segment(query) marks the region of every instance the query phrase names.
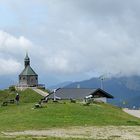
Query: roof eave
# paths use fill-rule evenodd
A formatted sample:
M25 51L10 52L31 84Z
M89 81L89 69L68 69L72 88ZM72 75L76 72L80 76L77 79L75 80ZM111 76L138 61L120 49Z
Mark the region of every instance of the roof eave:
M93 92L93 94L98 91L99 91L103 92L106 96L106 98L112 98L113 99L115 97L105 91L99 88L97 89Z

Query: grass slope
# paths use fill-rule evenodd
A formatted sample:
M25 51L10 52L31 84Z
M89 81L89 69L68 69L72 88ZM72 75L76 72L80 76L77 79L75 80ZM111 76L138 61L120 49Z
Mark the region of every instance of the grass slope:
M14 92L10 92L9 90L0 90L0 103L1 103L8 100L13 99L15 99L16 95L17 92L19 93L20 97L20 102L23 103L31 103L38 102L42 97L43 99L43 97L31 89L27 89L27 90Z
M9 99L10 94L8 90L0 90L0 102L2 102L6 100L8 97Z
M10 105L3 107L0 108L0 131L7 131L7 130L11 131L20 130L41 129L45 129L55 127L59 127L80 126L90 126L97 125L95 126L110 125L140 125L140 119L131 116L125 113L120 109L107 104L93 104L89 106L83 106L82 104L78 103L74 104L69 102L70 101L61 101L61 103L53 103L50 101L44 108L36 109L32 109L35 103L37 103L42 97L35 92L29 89L18 93L20 94L20 104L18 105ZM0 91L0 102L3 100L11 99L15 97L15 93L10 94L8 90L4 91Z
M25 103L31 103L38 102L42 97L43 99L43 97L31 89L28 89L24 91L20 91L18 92L20 96L20 102Z

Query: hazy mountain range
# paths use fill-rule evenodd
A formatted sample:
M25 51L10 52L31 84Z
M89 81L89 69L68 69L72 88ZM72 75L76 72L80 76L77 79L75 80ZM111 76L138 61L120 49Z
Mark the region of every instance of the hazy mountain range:
M120 77L116 78L114 77L103 80L103 89L108 92L114 96L114 98L113 100L109 100L110 103L121 106L126 107L134 107L134 106L138 108L140 107L140 76L132 76L130 77ZM99 78L90 78L92 79L77 82L71 83L73 82L66 82L52 87L55 88L61 87L70 88L78 88L76 87L85 88L100 88L101 86L101 80L100 82Z

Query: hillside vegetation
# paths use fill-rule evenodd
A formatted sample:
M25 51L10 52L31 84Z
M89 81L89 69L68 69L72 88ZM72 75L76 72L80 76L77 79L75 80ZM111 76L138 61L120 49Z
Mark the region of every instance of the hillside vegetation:
M95 126L110 125L140 125L140 120L125 113L119 108L107 104L95 103L97 104L92 104L89 106L85 106L81 103L71 103L68 101L62 101L58 103L54 103L50 100L49 103L45 104L43 108L35 109L33 109L34 106L42 97L35 92L30 89L18 93L20 94L20 104L18 105L14 104L10 104L6 106L0 108L0 131L8 131L18 130L42 129L58 127L80 126L90 126L97 125ZM12 99L15 95L15 93L11 93L7 90L5 91L0 91L0 102L3 100Z
M23 103L32 103L37 102L43 97L31 89L26 89L28 90L20 91L10 92L10 90L0 90L0 102L3 102L11 99L15 99L16 95L16 93L19 93L20 97L20 102Z

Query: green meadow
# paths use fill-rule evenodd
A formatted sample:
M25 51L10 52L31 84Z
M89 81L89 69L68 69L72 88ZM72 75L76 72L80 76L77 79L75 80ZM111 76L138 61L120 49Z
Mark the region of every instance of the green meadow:
M46 104L44 104L42 108L34 109L34 106L42 97L30 89L18 93L20 94L20 101L19 105L13 104L9 104L6 106L1 106L0 109L0 131L13 131L34 130L43 130L51 128L66 128L72 126L104 126L108 125L119 126L125 125L128 126L139 126L140 124L140 119L134 117L129 115L124 112L119 108L108 104L99 103L95 103L88 106L84 106L81 102L74 103L70 103L70 101L61 101L57 103L50 101ZM0 91L0 103L1 103L7 100L14 99L15 97L15 93L11 93L9 90L3 90L5 91ZM53 139L57 140L57 138L51 138L49 139Z

